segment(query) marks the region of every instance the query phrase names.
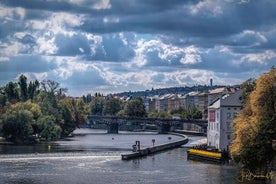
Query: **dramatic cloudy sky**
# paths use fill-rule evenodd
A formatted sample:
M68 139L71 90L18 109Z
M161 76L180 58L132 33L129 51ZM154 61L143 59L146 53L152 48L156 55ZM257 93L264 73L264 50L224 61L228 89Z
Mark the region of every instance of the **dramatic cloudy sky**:
M256 78L276 64L276 0L271 0L0 0L0 87L11 81L16 81L21 74L25 74L29 80L53 80L58 82L69 89L69 95L78 96L89 93L100 92L106 94L112 92L147 90L145 89L179 86L189 86L199 84L209 84L209 79L213 78L215 84L222 84L227 85L238 84L251 77Z

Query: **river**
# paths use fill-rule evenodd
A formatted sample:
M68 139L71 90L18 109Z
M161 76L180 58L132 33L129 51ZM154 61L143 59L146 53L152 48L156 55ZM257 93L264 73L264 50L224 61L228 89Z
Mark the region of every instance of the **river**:
M43 144L32 146L18 146L0 145L0 184L72 184L86 184L91 183L100 184L113 183L117 184L154 183L162 184L191 183L205 183L209 184L224 183L240 183L237 179L237 167L230 165L217 165L191 161L188 162L186 152L188 148L182 147L134 160L126 161L121 161L121 154L126 153L131 151L131 146L136 140L140 141L142 147L152 146L152 139L156 140L155 144L159 144L179 139L180 137L172 135L159 135L155 133L139 133L131 134L127 132L121 132L118 134L106 134L101 130L81 129L75 131L75 136L49 144ZM204 137L190 136L190 141L186 146L191 146L204 140Z

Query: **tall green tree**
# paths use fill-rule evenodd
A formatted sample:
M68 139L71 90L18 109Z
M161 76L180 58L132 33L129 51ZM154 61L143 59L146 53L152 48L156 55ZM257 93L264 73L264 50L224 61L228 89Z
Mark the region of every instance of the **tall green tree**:
M73 128L75 121L76 121L75 116L75 110L71 100L67 98L63 98L65 99L59 100L59 111L62 116L64 121L62 125L61 125L63 130L67 131L71 131L71 127Z
M19 100L19 92L18 85L17 83L9 82L4 88L5 93L9 102L14 103L18 102Z
M0 92L0 108L2 108L6 105L7 99L6 95L5 94L1 94ZM0 111L1 111L1 110L0 109ZM0 112L0 114L1 114L1 113Z
M27 77L22 74L19 78L18 85L19 83L20 91L20 97L22 101L26 101L28 97L28 90Z
M269 72L264 74L256 80L256 87L249 96L240 115L234 120L234 130L233 135L234 139L230 147L231 154L235 161L242 163L244 167L254 173L260 173L265 174L267 171L267 164L271 162L275 157L276 154L272 147L272 140L276 140L276 69L272 68Z
M88 105L84 103L83 99L79 99L74 103L75 105L75 110L76 122L76 126L78 126L78 127L84 123L87 118L88 114L90 113L89 111L89 107Z
M36 94L37 95L39 92L39 88L40 84L36 79L34 82L30 81L28 87L28 99L29 99L33 100Z

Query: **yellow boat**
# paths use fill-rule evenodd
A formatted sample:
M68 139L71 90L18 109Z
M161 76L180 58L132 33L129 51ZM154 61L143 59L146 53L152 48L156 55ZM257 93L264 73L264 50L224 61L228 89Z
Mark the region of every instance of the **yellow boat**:
M189 149L187 152L187 159L202 161L206 161L218 163L222 163L223 159L222 161L222 153L218 152L214 152L205 150L193 149Z

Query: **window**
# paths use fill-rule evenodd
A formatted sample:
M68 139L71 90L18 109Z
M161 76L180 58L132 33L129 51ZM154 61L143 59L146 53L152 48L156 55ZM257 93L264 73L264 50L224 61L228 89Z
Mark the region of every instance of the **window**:
M236 118L238 114L238 112L234 112L234 115L233 113L234 118Z
M212 110L214 109L210 110L209 111L209 122L215 122L216 120L215 113L216 115L216 110Z
M227 131L230 131L231 129L231 122L226 122L227 127Z
M229 133L227 136L228 141L229 140L231 139L231 135Z
M227 120L230 120L231 118L231 113L229 111L227 114Z

